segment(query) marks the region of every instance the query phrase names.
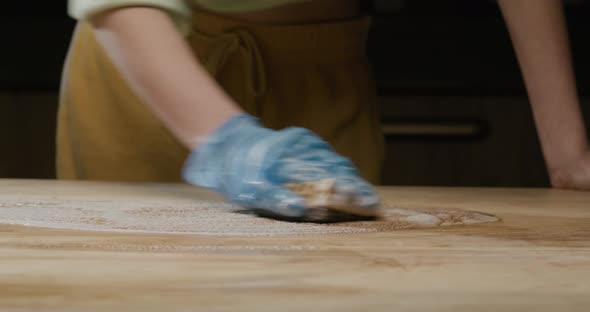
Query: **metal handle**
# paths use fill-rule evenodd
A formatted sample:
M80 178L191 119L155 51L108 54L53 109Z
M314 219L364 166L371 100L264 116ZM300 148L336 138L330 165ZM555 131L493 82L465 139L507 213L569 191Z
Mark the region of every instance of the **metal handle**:
M447 138L472 138L481 137L485 132L486 126L480 122L387 122L382 125L382 131L386 137L418 137Z

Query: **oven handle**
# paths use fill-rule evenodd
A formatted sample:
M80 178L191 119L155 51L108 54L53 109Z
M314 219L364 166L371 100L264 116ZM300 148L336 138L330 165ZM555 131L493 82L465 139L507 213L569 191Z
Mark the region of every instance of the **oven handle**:
M483 137L486 133L488 128L485 122L477 121L458 122L440 121L430 122L432 121L391 121L382 123L382 131L387 138L405 138L409 137L428 138L447 138L470 139Z

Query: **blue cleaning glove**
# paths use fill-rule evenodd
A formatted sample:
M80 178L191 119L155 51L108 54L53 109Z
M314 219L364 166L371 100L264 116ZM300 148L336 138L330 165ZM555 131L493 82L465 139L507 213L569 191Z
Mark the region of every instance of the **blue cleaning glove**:
M305 200L287 189L284 184L334 179L336 190L354 196L356 205L360 209L375 210L379 200L372 186L361 178L350 160L339 155L324 141L308 130L301 128L289 128L279 131L262 127L255 118L245 113L232 118L213 133L195 150L189 156L183 170L183 177L187 183L213 190L220 193L228 200L244 208L266 211L271 214L289 218L298 218L305 215Z

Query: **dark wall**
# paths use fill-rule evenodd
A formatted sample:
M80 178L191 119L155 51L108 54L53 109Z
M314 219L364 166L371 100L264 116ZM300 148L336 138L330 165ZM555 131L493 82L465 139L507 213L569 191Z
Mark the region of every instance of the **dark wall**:
M51 1L51 4L32 5L23 1L8 2L21 4L7 4L8 8L3 8L0 13L0 34L3 39L3 48L0 52L0 90L57 90L61 68L75 22L66 15L66 1Z
M524 95L525 91L508 34L498 7L495 1L449 0L442 1L434 0L382 0L386 5L378 6L369 48L379 80L382 93L431 94ZM569 1L566 8L573 51L580 89L584 95L590 95L590 45L587 38L590 33L590 1Z
M0 11L0 36L2 40L2 48L0 54L0 177L49 178L54 176L54 149L55 115L57 107L57 94L62 66L74 23L66 14L66 1L35 2L14 1L5 3Z
M376 0L372 7L374 18L368 49L378 80L384 127L387 131L388 155L383 178L387 184L432 185L540 186L548 185L545 170L522 81L504 24L494 1L450 0ZM74 23L66 14L66 1L36 4L13 1L3 5L0 15L0 34L4 40L0 54L0 177L49 178L54 176L54 143L57 95L62 66ZM577 73L582 95L590 94L590 46L587 41L590 13L588 1L576 1L567 6ZM588 111L589 102L584 102L584 109Z

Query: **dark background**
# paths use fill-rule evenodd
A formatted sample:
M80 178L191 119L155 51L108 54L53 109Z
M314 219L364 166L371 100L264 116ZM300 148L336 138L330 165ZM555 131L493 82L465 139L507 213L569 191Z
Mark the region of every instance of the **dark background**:
M384 128L387 134L387 158L383 176L386 184L408 185L491 186L547 186L547 177L524 88L507 32L496 3L485 0L375 0L372 6L374 21L368 48L377 75ZM0 12L0 34L3 43L0 53L0 178L54 178L54 142L58 89L62 66L75 22L66 15L66 0L44 4L8 1ZM590 102L586 98L590 92L590 51L589 34L590 4L586 1L571 1L566 4L575 63L585 115L590 116Z

